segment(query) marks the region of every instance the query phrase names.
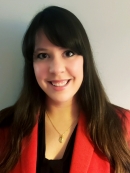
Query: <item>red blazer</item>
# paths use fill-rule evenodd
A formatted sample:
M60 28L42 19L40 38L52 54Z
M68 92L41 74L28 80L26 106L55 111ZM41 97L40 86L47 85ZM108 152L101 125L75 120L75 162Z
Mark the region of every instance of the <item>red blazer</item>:
M84 117L81 113L79 120L76 134L75 141L72 158L70 170L70 173L114 173L114 171L111 167L109 163L105 157L92 145L86 136L84 130L85 124ZM31 134L31 137L29 141L27 143L26 139L23 140L22 149L22 153L20 158L17 164L13 170L9 173L36 173L37 152L37 146L38 128L38 124L36 124ZM127 118L128 116L128 121L126 122L126 126L128 130L128 134L130 138L130 114L129 110L126 114Z

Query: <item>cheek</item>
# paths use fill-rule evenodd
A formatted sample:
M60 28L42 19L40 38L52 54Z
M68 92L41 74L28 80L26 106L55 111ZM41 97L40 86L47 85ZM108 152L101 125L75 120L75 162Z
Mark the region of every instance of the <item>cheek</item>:
M35 63L33 64L34 70L34 72L37 80L40 79L44 79L46 76L46 71L47 71L43 64L41 63Z
M83 57L79 58L70 64L70 70L73 74L74 76L78 76L82 77L83 75L83 58L81 58Z

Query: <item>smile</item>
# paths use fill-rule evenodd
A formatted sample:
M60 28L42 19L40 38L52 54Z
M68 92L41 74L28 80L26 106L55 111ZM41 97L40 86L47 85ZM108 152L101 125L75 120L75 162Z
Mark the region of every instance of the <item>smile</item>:
M67 85L67 83L71 80L64 80L60 81L50 81L51 84L56 87L62 87Z

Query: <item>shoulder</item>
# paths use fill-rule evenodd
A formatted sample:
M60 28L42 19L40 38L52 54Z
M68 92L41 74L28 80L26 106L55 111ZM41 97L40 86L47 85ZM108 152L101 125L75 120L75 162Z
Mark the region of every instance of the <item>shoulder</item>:
M129 131L130 134L130 110L123 110L124 121L127 131Z
M126 140L128 143L129 148L130 146L130 110L126 110L125 113L125 121L124 125L125 123L126 133Z
M120 118L129 119L130 119L130 110L124 108L114 105L112 105L115 111L118 115Z
M122 120L127 129L130 129L130 110L126 109L116 106L115 105L116 111L116 112Z
M129 144L130 147L130 110L129 110L119 107L116 106L116 113L118 114L122 121L122 125L126 133L125 132L126 139Z
M130 138L130 110L125 110L124 114L125 116L125 124L127 131L129 135Z
M10 130L9 130L13 121L14 110L13 106L11 107L9 107L4 109L0 111L0 153L1 155L1 151L4 150L4 146L6 146L6 143L8 140Z
M11 124L13 120L14 114L14 109L15 111L14 106L12 106L7 108L6 108L0 111L0 128L6 127L11 125Z
M116 106L116 112L122 120L126 123L130 123L130 110L119 107Z

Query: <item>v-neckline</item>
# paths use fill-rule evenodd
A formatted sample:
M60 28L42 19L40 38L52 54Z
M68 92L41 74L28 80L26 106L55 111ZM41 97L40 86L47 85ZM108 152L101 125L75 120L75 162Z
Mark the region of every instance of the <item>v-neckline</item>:
M44 123L43 121L44 127L44 138L43 136L44 140L44 158L49 161L60 161L64 160L67 154L67 151L69 147L72 142L73 139L74 140L73 138L75 138L76 133L77 125L75 127L71 135L66 147L62 158L60 159L47 159L45 156L46 148L46 144L45 140L46 142L45 137L45 114L43 119ZM73 141L73 143L75 142Z
M65 149L65 151L62 158L60 159L47 159L45 156L46 149L45 136L45 114L40 118L38 126L38 149L40 146L40 156L45 157L43 158L49 161L58 161L63 160L66 156L68 154L66 154L69 147L72 142L74 145L74 142L76 134L77 126L79 125L76 125L72 133Z

